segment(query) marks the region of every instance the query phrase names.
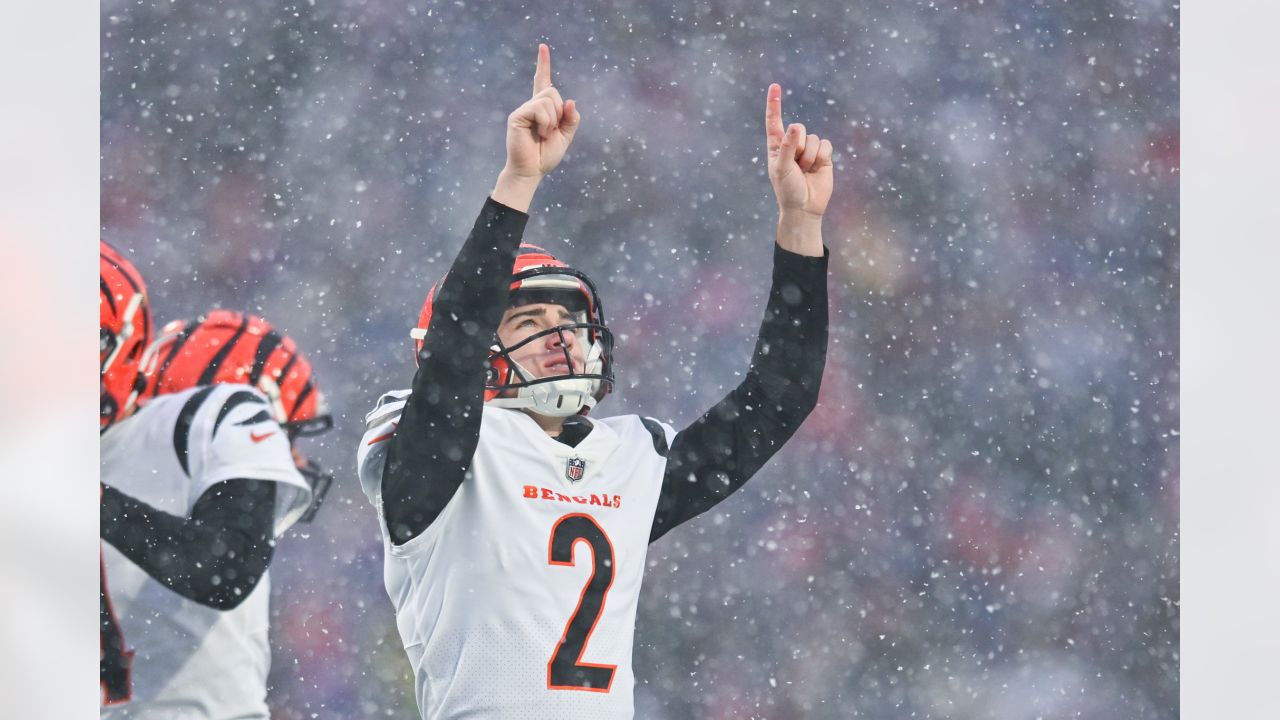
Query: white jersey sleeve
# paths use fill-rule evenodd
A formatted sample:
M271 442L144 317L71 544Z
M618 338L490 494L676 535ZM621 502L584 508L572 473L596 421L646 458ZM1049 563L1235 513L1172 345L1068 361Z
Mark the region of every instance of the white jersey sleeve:
M221 384L216 386L196 411L191 423L187 460L191 474L188 511L203 493L218 483L236 478L277 482L274 533L278 537L299 518L310 504L312 491L297 469L292 457L290 442L284 429L273 419L267 399L257 389L244 385Z
M650 416L646 416L642 419L642 423L652 432L655 425L662 430L666 446L669 448L678 432L671 424L659 420Z
M374 408L365 417L366 429L357 452L357 471L362 490L377 510L380 524L386 532L381 496L381 482L389 443L411 391L406 389L386 393L380 397Z

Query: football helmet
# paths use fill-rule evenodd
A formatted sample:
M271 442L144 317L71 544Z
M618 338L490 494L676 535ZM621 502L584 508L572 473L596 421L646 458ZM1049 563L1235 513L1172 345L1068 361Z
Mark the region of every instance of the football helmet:
M310 363L304 358L291 338L278 332L260 316L216 308L195 320L176 320L166 324L148 354L148 363L155 367L146 391L147 397L181 391L192 387L217 383L247 384L260 390L268 399L273 417L285 430L291 442L300 437L317 435L333 428L333 422L324 397L316 383ZM295 452L299 470L313 489L313 503L300 520L307 522L314 516L333 478L310 459L304 460Z
M145 286L138 270L112 246L100 239L100 431L104 431L115 422L128 416L133 410L146 385L144 370L145 351L152 341L153 321Z
M514 264L509 291L508 308L537 303L558 303L574 315L575 321L542 330L508 347L495 335L488 355L484 402L495 407L529 409L541 415L561 417L587 413L612 390L614 381L613 362L614 338L606 323L596 287L585 274L567 265L542 248L531 244L521 244ZM511 357L511 353L554 333L558 334L568 367L567 373L538 378ZM438 289L443 280L431 288L422 308L417 326L409 334L415 341L415 359L422 351ZM576 372L564 336L570 332L586 351L582 370ZM515 391L514 397L500 397L507 390Z

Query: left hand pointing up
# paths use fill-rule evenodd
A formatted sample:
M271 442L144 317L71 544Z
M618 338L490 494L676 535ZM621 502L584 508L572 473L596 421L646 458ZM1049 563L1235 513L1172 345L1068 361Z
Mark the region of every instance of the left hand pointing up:
M833 189L832 145L829 141L807 133L803 124L793 123L784 131L781 115L781 86L776 83L769 85L767 93L765 124L768 155L768 170L781 215L786 216L799 211L819 218L824 214Z

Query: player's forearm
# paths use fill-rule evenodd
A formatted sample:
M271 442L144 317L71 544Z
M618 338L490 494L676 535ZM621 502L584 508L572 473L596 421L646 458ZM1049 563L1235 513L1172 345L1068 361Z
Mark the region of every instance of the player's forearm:
M511 271L528 216L489 198L437 294L412 389L388 449L381 487L385 521L396 545L418 536L439 515L461 484L478 441L488 351L506 305Z
M419 360L419 367L430 369L441 363L447 364L458 373L483 372L483 364L506 305L511 270L529 215L490 198L485 203L468 236L435 296L431 321Z
M746 438L766 432L776 439L778 433L785 433L783 440L772 444L775 450L797 429L816 404L825 362L828 331L828 305L826 279L828 261L824 251L815 257L795 254L778 247L775 251L771 289L748 372L738 387L703 418L715 425L740 425ZM755 457L760 454L753 451L744 456L731 451L728 457ZM757 466L744 468L748 477L757 470ZM772 450L760 460L760 466L773 454Z
M771 401L769 408L780 414L789 425L799 425L815 405L825 364L828 331L827 256L820 244L816 256L793 253L779 246L774 253L774 266L770 294L745 383L758 381L760 393Z
M805 257L776 251L773 284L750 369L742 383L688 428L678 433L669 451L667 469L651 536L653 541L676 526L708 510L745 484L795 433L816 404L825 361L827 334L826 256Z
M159 510L110 486L103 486L100 513L100 536L161 584L187 599L220 610L231 610L246 599L265 573L273 553L274 483L267 481L235 480L218 484L204 494L193 509L191 517L183 518Z

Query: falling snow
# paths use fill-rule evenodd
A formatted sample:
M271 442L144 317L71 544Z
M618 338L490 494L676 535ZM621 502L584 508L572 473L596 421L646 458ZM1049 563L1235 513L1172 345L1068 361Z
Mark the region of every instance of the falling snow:
M1178 6L1157 0L820 3L802 10L780 2L570 3L343 0L336 2L102 0L102 232L147 275L158 321L191 316L217 305L258 312L301 343L334 409L338 429L306 447L339 478L316 522L282 538L272 567L274 656L269 700L278 719L412 717L412 679L382 582L382 541L352 467L365 413L383 390L407 387L414 368L409 333L425 293L456 252L502 165L504 118L527 95L536 42L553 45L555 82L585 116L570 154L539 191L527 235L596 277L618 342L618 387L600 413L636 412L687 425L741 378L766 299L775 211L761 151L764 90L771 81L784 85L784 116L834 141L837 189L823 229L831 257L831 340L820 405L797 436L736 496L651 546L635 639L638 718L1173 718L1178 716Z

